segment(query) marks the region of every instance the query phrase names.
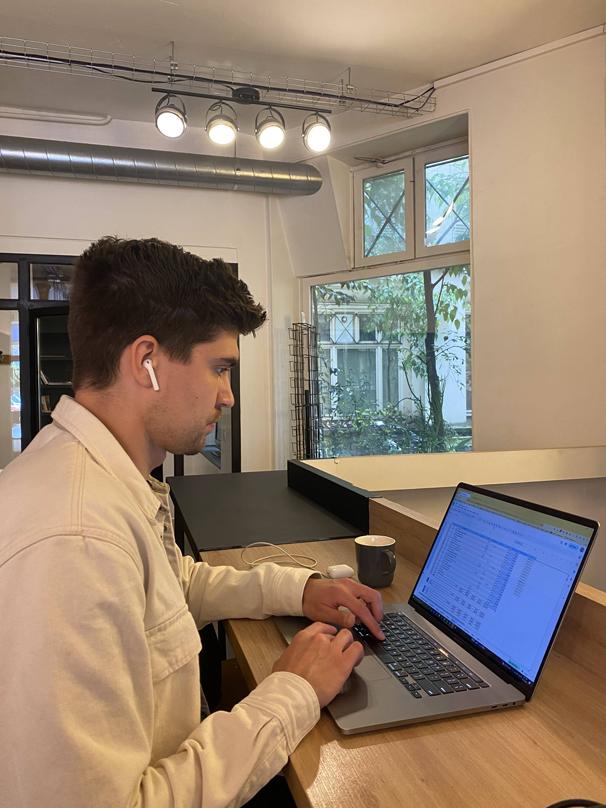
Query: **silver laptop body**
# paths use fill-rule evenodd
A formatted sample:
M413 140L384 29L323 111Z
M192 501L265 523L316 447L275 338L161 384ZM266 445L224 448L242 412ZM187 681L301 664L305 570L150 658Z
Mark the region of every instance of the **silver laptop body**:
M398 676L389 668L395 666L380 659L375 650L388 659L377 642L364 643L365 656L340 693L327 708L343 734L349 734L520 705L530 699L598 529L597 522L461 483L455 492L408 602L386 605L386 614L403 614L422 635L424 648L469 674L467 681L482 682L481 686L459 692L446 684L444 693L427 686L432 695L420 688L407 672ZM288 643L301 628L309 624L304 618L279 617L275 621Z

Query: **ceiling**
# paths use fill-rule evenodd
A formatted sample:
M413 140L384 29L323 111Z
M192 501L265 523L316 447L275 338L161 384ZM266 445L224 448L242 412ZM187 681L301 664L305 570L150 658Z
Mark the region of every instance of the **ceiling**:
M349 66L355 86L406 92L437 79L605 23L606 0L456 0L344 0L291 2L228 0L49 0L4 0L0 24L0 35L98 49L150 59L169 56L169 40L175 40L177 61L232 68L279 78L287 76L331 83L345 77ZM148 86L114 79L83 78L0 66L0 104L107 114L115 118L149 121L156 101ZM191 122L201 126L204 109L201 102Z

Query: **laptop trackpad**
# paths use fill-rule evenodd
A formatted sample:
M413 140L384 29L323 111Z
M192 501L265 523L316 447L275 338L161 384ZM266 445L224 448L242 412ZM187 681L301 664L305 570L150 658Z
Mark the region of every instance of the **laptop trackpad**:
M392 674L386 669L372 653L366 653L361 662L354 670L357 674L367 681L373 681L383 679L388 679L392 678Z

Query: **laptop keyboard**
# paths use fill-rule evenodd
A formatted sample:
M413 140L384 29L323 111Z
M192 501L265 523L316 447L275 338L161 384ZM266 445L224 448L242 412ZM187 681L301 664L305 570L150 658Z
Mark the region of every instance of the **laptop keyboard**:
M381 626L386 638L384 642L376 640L365 626L357 625L352 629L353 637L369 647L372 651L415 698L444 695L489 687L480 677L464 665L453 655L444 649L432 638L423 632L401 613L385 613Z

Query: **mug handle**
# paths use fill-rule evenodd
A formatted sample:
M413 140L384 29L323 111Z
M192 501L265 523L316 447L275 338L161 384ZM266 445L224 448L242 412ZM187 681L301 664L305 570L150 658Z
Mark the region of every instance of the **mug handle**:
M395 571L396 563L396 557L393 551L385 547L382 557L384 559L388 562L386 566L383 562L384 571L386 573L390 573Z

